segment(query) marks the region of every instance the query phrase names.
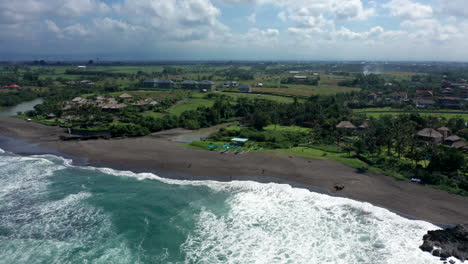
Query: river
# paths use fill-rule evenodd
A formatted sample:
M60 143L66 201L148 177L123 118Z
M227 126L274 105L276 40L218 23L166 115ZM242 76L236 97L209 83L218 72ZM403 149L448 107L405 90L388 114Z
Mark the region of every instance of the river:
M38 98L31 101L24 102L12 107L0 107L0 116L13 116L17 114L17 112L23 112L31 110L34 110L34 106L39 105L37 104L41 104L45 101L41 98Z

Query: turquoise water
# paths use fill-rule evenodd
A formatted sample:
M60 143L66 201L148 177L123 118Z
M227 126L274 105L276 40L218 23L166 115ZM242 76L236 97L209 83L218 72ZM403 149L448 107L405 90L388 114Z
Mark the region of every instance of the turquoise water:
M241 182L222 183L211 181L184 181L164 179L149 173L138 174L90 167L75 167L67 160L52 155L23 157L0 151L0 263L348 263L441 263L438 259L418 249L423 235L429 230L438 228L427 222L408 220L381 208L368 204L292 188L288 185Z

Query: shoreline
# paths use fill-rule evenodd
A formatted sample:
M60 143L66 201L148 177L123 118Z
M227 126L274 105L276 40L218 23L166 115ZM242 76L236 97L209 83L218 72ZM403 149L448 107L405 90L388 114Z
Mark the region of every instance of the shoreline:
M146 172L153 173L161 177L180 180L251 181L266 183L288 184L295 188L301 188L328 195L347 198L385 208L405 218L430 222L441 227L446 227L466 222L468 218L468 197L460 196L413 183L400 181L388 176L369 174L359 174L353 169L342 164L326 160L312 160L273 153L248 153L240 155L222 154L214 152L184 148L178 143L147 137L104 140L74 141L60 141L58 136L63 135L63 128L51 127L14 118L0 118L0 148L21 155L51 154L73 160L73 165L82 166L104 167L120 170L127 170L137 173ZM345 189L340 192L333 191L334 184L345 184Z

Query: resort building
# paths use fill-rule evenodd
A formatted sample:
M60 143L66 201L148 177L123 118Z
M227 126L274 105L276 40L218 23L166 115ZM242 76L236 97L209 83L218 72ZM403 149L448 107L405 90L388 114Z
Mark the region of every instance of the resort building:
M238 90L238 92L243 93L251 93L252 91L252 89L250 85L241 85Z
M418 138L425 141L437 144L440 143L442 143L443 139L443 135L437 131L431 128L425 128L423 129L417 133Z
M129 94L125 93L121 95L120 94L119 98L124 99L131 99L134 97Z
M181 88L187 90L196 90L198 86L198 82L193 80L184 80L181 84Z
M162 89L172 89L174 84L175 83L171 80L158 80L157 84L157 88Z
M199 83L199 89L202 91L214 91L215 89L215 85L217 84L209 80L204 80Z
M142 86L143 84L143 88L157 88L157 86L158 80L152 78L144 80Z
M436 130L442 134L444 139L446 139L448 136L449 131L450 133L450 129L446 127L441 127Z
M349 121L341 121L336 127L336 128L343 129L356 129L356 126L354 125Z

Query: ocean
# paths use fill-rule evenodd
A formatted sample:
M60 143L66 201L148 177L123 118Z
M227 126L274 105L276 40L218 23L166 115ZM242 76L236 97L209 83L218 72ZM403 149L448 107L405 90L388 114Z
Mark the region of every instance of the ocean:
M165 179L149 173L134 173L102 168L73 166L70 160L51 155L21 156L0 150L0 263L219 263L398 263L426 264L442 263L439 259L419 250L423 236L428 230L439 229L431 223L406 219L385 209L369 204L295 188L285 184L264 184L253 182L241 182L189 181Z

